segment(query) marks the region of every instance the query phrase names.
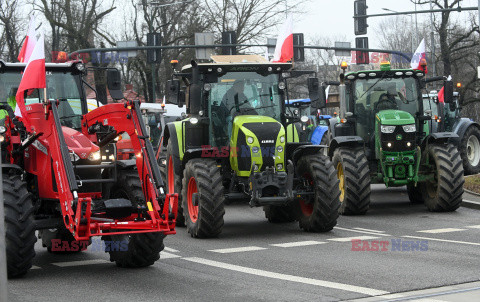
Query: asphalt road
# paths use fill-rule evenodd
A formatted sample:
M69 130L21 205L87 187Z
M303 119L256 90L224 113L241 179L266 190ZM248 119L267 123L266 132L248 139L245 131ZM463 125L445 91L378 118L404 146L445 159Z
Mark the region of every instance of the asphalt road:
M381 186L374 186L370 211L364 216L341 216L335 229L328 233L306 233L300 230L297 223L277 224L268 223L261 208L250 208L246 205L234 204L226 206L225 226L220 238L204 240L191 238L184 228L177 228L178 235L169 236L165 241L167 248L161 255L162 259L153 266L145 269L122 269L109 262L107 253L96 250L67 255L51 255L37 242L37 255L34 261L34 268L23 278L9 281L9 297L11 301L333 301L365 298L369 300L401 299L411 294L404 292L453 285L460 286L467 297L480 297L480 283L471 283L480 280L480 211L463 207L452 213L429 213L423 205L410 205L405 189L386 189ZM382 241L386 251L353 251L352 249L372 248L373 241ZM436 296L427 301L455 301L445 293L444 298ZM365 240L353 247L352 238ZM419 246L412 246L408 241L418 242Z

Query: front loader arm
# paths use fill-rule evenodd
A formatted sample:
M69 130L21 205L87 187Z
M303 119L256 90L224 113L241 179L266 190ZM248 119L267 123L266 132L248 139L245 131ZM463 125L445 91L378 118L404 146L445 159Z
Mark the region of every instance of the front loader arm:
M155 158L155 154L147 133L140 111L140 101L127 101L124 103L118 103L105 105L92 111L85 115L82 124L82 132L86 135L92 137L94 126L99 123L105 126L111 126L114 130L110 139L112 140L117 134L126 133L130 136L135 156L137 170L141 181L147 207L152 220L165 220L169 224L174 223L176 217L178 198L178 194L167 194L165 197L164 183L162 179L158 165Z

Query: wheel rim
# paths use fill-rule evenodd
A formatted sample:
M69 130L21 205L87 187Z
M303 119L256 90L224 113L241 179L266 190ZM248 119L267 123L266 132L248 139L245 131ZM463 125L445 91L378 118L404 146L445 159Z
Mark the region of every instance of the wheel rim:
M196 182L194 177L190 177L187 188L187 197L188 209L190 220L194 223L197 221L198 217L198 204L196 207L193 203L193 194L198 192L197 191L197 187Z
M345 197L345 179L343 167L341 163L339 162L337 165L337 177L339 181L340 197L340 202L343 202Z
M171 155L168 160L168 168L167 166L168 174L168 193L175 193L175 189L174 186L175 182L174 178L173 159L173 158Z
M313 213L313 203L311 202L307 202L306 200L302 199L300 199L299 204L300 204L300 208L304 216L308 217L312 215ZM312 178L310 174L306 173L303 177L308 180L308 181L312 186Z
M480 143L478 139L475 135L471 135L468 139L467 144L467 157L469 162L472 166L476 166L479 164L480 160Z

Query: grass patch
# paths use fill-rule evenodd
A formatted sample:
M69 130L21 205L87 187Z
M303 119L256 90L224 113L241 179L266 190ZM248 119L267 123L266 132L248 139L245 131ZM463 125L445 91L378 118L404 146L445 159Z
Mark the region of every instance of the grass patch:
M465 177L465 181L464 188L466 189L480 194L480 175L473 175L471 176Z

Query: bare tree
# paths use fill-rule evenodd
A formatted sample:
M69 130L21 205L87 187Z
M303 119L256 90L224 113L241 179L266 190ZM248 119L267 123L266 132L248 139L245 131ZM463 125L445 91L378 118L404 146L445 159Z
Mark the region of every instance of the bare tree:
M19 9L24 3L20 0L11 0L9 1L0 1L0 42L0 55L9 62L15 62L21 47L24 38L20 33L24 33L25 24L25 20L21 17L21 13Z

